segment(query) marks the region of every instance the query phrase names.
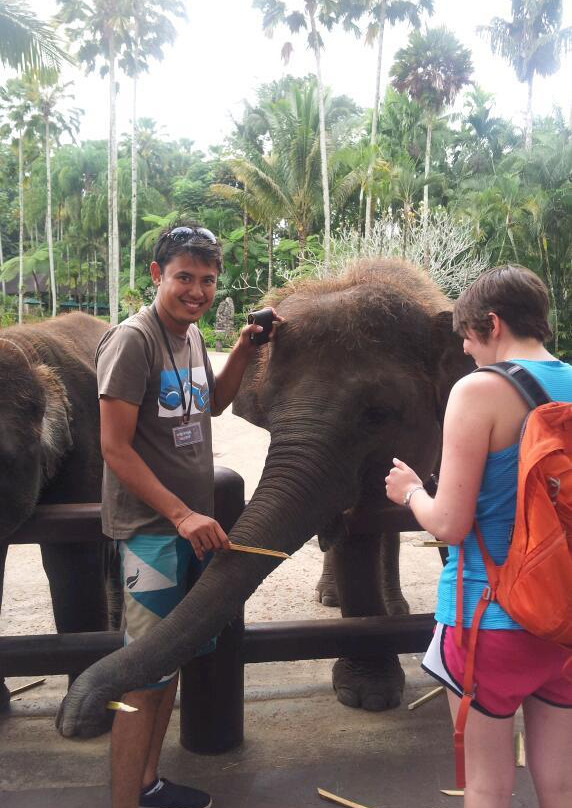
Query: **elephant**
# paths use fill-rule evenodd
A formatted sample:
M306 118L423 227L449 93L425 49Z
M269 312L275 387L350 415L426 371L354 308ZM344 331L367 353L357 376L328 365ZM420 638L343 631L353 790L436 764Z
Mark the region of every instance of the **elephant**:
M108 326L94 317L81 313L72 313L42 323L12 326L0 330L0 542L0 606L8 539L33 512L37 504L99 502L101 498L102 461L99 443L99 413L94 358L96 346ZM40 544L43 563L49 582L57 632L99 631L110 628L109 590L106 584L110 570L112 543L103 539L99 542L54 544ZM5 708L9 701L9 694L3 682L0 686L0 701Z
M386 608L380 595L379 554L382 535L388 534L391 542L404 510L387 501L384 479L395 455L414 466L424 480L433 472L440 449L442 419L451 385L469 370L460 340L452 331L451 304L425 273L400 260L379 258L359 261L338 278L292 284L268 300L286 320L246 373L234 405L235 412L270 430L271 440L262 476L250 502L230 532L231 541L293 553L316 532L332 541L343 615L383 614ZM94 736L105 719L105 702L153 681L190 660L198 646L220 631L237 614L246 600L280 561L273 557L228 551L218 553L188 595L149 635L96 662L73 683L55 719L61 735ZM395 706L400 700L404 677L397 657L380 650L376 671L366 670L365 680L374 682L369 694L354 693L355 700L374 699L376 708ZM333 682L338 690L352 690L351 675L357 675L358 689L363 687L362 660L340 660Z

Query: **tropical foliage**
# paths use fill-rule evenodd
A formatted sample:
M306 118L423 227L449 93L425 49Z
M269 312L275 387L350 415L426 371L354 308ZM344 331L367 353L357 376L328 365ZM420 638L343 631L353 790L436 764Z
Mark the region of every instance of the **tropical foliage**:
M312 74L300 80L287 77L258 88L255 102L247 104L230 137L203 153L188 139L173 140L155 120L134 116L130 132L110 134L109 141L73 142L79 114L68 97L73 91L55 76L24 73L7 81L0 91L0 275L4 303L0 307L0 321L44 314L73 307L121 317L152 297L147 268L158 232L183 218L199 221L221 236L225 263L217 299L232 298L239 318L271 288L301 275L334 273L353 256L380 252L407 257L426 268L453 298L484 267L505 262L527 264L546 281L550 294L556 348L564 357L572 354L571 280L572 254L572 131L561 112L533 120L529 148L520 128L494 111L494 97L471 82L471 54L448 30L427 28L417 31L421 13L431 13L431 2L330 0L292 3L257 2L267 27L282 24L309 37L313 13L318 32L338 24L378 45L385 22L414 28L391 68L391 80L368 111L359 108L351 98L336 96ZM59 0L62 23L82 65L116 76L109 95L114 104L114 84L135 78L173 37L172 18L182 12L182 5L164 0L122 0L112 30L106 22L111 0ZM566 39L554 1L553 48L564 49ZM330 221L332 250L326 255L326 222ZM145 33L152 20L157 27L151 40ZM109 143L116 143L117 159L111 161ZM513 18L522 6L533 3L513 3ZM327 180L328 206L324 194L324 176Z

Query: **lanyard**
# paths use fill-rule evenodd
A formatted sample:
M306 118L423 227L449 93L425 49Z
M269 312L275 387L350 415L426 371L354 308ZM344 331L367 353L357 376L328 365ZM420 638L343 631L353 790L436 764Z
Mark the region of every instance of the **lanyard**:
M189 382L190 386L189 397L189 402L186 411L184 410L185 404L185 397L183 384L176 366L175 360L168 336L165 328L154 305L153 312L161 330L165 345L167 349L171 363L179 385L181 399L183 410L182 423L187 424L190 419L190 413L193 399L192 388L192 349L187 336L187 343L189 346Z

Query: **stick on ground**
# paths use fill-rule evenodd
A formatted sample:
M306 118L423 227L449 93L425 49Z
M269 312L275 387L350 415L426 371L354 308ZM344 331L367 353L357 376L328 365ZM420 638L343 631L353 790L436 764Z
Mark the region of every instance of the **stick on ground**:
M41 685L45 683L46 678L41 678L28 683L21 686L17 687L10 691L10 696L12 697L18 694L26 691Z
M445 691L445 687L441 685L433 689L427 693L416 700L408 704L408 709L411 710L415 709L431 700Z
M318 788L317 790L319 795L322 799L327 800L346 807L347 808L367 808L367 807L354 801L348 800L326 791L322 789Z

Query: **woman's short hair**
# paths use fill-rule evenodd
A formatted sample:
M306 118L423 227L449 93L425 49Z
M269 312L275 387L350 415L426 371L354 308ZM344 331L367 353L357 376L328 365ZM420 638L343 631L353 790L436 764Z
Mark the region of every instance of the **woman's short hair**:
M482 341L487 342L492 327L490 313L494 313L507 324L514 335L521 338L533 338L543 342L553 335L548 323L549 303L548 291L542 280L531 270L523 266L507 264L487 270L474 281L472 285L462 292L455 304L453 315L453 328L463 338L470 328Z

